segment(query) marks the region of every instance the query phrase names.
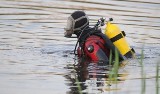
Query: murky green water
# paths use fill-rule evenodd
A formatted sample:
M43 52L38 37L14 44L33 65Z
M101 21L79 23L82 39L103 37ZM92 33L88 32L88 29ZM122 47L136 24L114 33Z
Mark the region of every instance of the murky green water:
M83 91L92 94L97 94L101 93L106 94L141 94L141 78L141 67L137 61L138 60L130 60L128 65L124 67L119 69L118 84L112 83L108 84L108 75L107 77L108 70L107 66L100 68L95 65L92 65L82 71L75 70L73 64L76 63L74 55L72 53L77 39L67 39L63 37L64 30L63 29L65 26L67 17L75 10L85 10L88 15L90 19L91 25L95 24L95 23L100 17L113 18L115 23L119 25L121 29L125 31L127 35L126 37L131 46L136 50L138 58L139 57L144 43L144 53L145 57L144 62L144 70L146 77L146 94L155 94L156 90L156 80L155 82L156 64L160 56L160 9L160 0L91 0L1 0L0 3L0 94L61 94L70 93L76 94L78 89L75 83L76 79L80 79L80 85Z

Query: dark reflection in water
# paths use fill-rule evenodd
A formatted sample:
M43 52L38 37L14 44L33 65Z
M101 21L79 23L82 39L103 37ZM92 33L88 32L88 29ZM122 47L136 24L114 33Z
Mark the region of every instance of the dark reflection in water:
M78 93L83 92L83 94L102 93L112 91L117 91L121 89L123 87L117 87L117 83L122 83L122 81L126 81L123 79L128 77L126 76L129 75L125 72L117 74L117 78L109 78L109 76L111 72L112 67L111 65L107 65L103 63L92 63L82 62L76 65L67 65L66 69L70 70L71 71L64 76L67 80L66 81L68 86L70 86L70 91L66 92L69 94L80 94Z

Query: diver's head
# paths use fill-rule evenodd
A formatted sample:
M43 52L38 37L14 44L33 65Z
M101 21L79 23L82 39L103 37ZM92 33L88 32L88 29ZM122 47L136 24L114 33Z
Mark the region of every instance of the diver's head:
M80 32L84 29L89 26L89 21L88 16L84 13L86 12L80 11L76 11L74 12L68 17L67 24L66 29L65 27L66 32L64 33L65 37L71 37L73 33L74 34L79 35Z

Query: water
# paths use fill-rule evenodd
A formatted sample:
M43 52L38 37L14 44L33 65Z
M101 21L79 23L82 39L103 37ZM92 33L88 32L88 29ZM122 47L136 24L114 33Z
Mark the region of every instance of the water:
M123 94L141 94L141 67L137 60L130 60L126 66L119 69L118 84L108 82L108 78L107 74L109 69L108 70L107 66L104 68L100 68L95 65L91 65L82 71L74 68L73 64L76 63L74 59L73 50L77 39L67 39L63 37L64 29L66 22L67 17L75 10L84 10L89 16L91 25L94 25L95 23L100 17L113 18L115 23L119 25L121 29L125 31L127 35L126 37L131 46L135 49L139 58L143 47L145 56L144 63L144 70L146 77L146 94L155 94L155 83L156 63L158 62L160 55L160 32L159 34L160 26L160 0L106 0L108 1L102 0L1 0L0 7L0 61L1 65L0 72L0 94L54 94L77 93L78 91L77 85L75 81L80 78L79 83L82 88L83 92L94 93L116 94L114 93Z

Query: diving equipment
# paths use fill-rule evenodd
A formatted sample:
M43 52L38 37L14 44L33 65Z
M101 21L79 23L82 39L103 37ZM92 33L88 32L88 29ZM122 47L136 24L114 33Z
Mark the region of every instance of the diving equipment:
M117 26L119 25L113 24L110 22L114 19L110 19L106 24L105 30L105 34L112 42L117 48L120 52L120 53L126 57L127 58L132 58L135 52L133 48L132 49L126 40L125 37L125 32L120 30L121 29Z

